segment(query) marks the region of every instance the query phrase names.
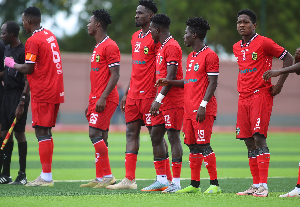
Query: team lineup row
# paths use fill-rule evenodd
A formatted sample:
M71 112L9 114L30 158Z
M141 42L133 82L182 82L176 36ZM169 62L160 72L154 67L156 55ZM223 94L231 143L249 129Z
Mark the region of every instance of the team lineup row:
M200 173L203 160L210 176L210 187L203 193L221 193L217 177L216 156L210 144L213 124L217 114L217 101L214 95L216 89L219 72L219 59L216 53L203 42L210 25L203 17L194 17L187 20L183 38L185 46L194 48L187 58L186 75L183 79L182 64L182 52L178 43L169 33L170 19L166 14L156 14L158 10L153 0L140 0L136 10L135 25L141 29L134 33L131 40L133 65L130 82L120 105L122 112L125 113L126 127L125 178L117 184L110 167L108 152L108 131L111 118L119 102L119 98L116 86L119 79L120 61L120 52L118 46L107 34L106 29L112 22L109 13L103 9L95 10L87 26L88 34L94 37L97 43L91 58L91 69L90 73L91 89L88 106L85 112L89 127L89 136L95 149L96 179L79 187L88 187L114 189L137 189L135 178L136 165L139 148L139 137L141 126L147 126L152 141L156 181L149 186L143 188L142 191L161 191L165 193L201 193L200 182ZM1 28L1 37L6 46L4 56L5 67L3 71L4 95L15 107L8 107L4 100L1 109L1 130L4 138L15 115L18 120L14 130L19 147L19 154L27 145L25 135L25 127L30 90L33 126L39 143L39 154L42 167L41 175L35 181L29 182L24 186L54 186L51 170L53 150L53 140L51 130L55 123L60 103L64 103L63 73L59 49L54 33L40 26L41 14L37 7L27 7L22 15L23 25L26 32L32 34L24 46L18 39L19 28L12 22L5 22ZM279 93L289 72L300 72L297 64L293 65L293 57L283 48L270 39L256 34L256 15L252 10L244 9L237 13L237 29L242 39L232 46L239 68L238 83L239 96L236 131L236 138L245 141L248 152L250 170L253 177L253 183L250 188L236 194L263 197L269 196L267 183L270 155L266 140L269 122L272 110L273 97ZM22 154L23 159L17 179L13 183L9 173L12 137L11 135L4 149L3 167L0 183L24 184L27 182L24 165L26 166L26 152ZM191 174L191 185L182 189L180 183L180 178L183 152L179 134L182 127L184 142L190 149L189 159ZM271 71L273 56L283 60L284 69L277 71ZM281 197L300 196L300 174L296 188ZM163 138L166 132L171 147L172 159L172 173L170 167L167 141ZM281 75L277 83L273 86L269 78ZM300 50L296 50L295 63L299 54ZM17 81L21 87L13 85ZM137 61L145 64L133 64ZM24 116L25 122L20 121Z

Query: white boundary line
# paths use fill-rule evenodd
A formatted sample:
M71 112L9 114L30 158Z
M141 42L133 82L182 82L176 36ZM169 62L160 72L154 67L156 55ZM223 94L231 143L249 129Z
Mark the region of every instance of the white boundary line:
M54 182L88 182L92 180L90 180L54 180ZM229 179L242 179L244 178L228 177L226 178L218 178L218 180ZM267 177L270 178L276 178L274 179L282 178L280 179L285 178L295 178L293 177ZM135 179L139 181L150 180L156 180L154 179ZM180 178L180 180L190 180L190 178ZM201 180L209 180L209 178L201 178ZM244 177L247 179L251 179L253 177ZM117 181L121 181L123 179L116 179Z

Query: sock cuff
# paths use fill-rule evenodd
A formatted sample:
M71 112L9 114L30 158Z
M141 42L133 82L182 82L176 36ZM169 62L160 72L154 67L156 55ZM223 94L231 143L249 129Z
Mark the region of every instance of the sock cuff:
M125 154L134 154L138 155L138 152L136 151L126 151Z
M182 162L182 157L177 157L179 158L172 158L172 162Z
M102 140L102 136L97 137L91 138L92 143L94 144Z
M265 154L270 153L268 147L261 147L263 148L258 148L257 151L257 155Z
M207 156L212 153L214 152L212 148L211 147L211 146L206 147L208 148L203 149L203 153L202 151L203 156Z

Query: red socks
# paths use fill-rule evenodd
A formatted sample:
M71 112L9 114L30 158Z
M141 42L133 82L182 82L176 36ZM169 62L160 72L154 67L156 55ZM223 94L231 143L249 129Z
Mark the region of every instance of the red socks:
M299 165L298 178L297 185L300 185L300 163L299 161Z
M108 154L108 149L104 141L105 140L101 140L93 144L95 149L96 159L96 176L101 174L101 173L100 169L97 173L97 162L99 162L103 173L103 176L110 175L112 174L111 171Z
M172 179L172 172L171 171L169 158L168 156L165 160L166 164L166 170L167 180L172 181L173 177ZM172 163L172 168L174 174L173 165L173 161Z
M190 167L191 171L191 180L200 181L200 175L201 167L203 159L203 155L200 153L194 153L196 154L190 153L189 158Z
M257 157L249 157L249 163L250 169L253 179L253 184L258 184L260 183L259 170L258 166Z
M265 153L257 155L257 160L259 171L259 175L260 179L259 183L267 183L268 175L269 165L270 157L270 153Z
M126 173L125 177L130 180L136 179L135 178L136 165L137 159L137 154L131 153L126 153L125 156L125 169Z
M210 180L217 180L217 176L216 161L216 157L214 152L211 153L206 156L204 156L204 161L210 177Z
M156 175L166 175L166 163L165 159L161 160L155 160L154 163L155 168L156 172Z
M54 146L53 143L53 139L51 138L49 139L47 139L39 141L39 151L40 161L42 165L42 172L45 173L51 173L52 162L53 150Z

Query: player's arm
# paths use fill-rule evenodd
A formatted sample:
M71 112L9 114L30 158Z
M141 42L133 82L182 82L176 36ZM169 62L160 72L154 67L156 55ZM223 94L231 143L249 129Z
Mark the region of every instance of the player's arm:
M294 73L294 72L298 75L300 75L300 48L297 48L295 53L294 62L295 64L292 66L287 67L277 70L270 70L265 72L263 76L263 78L266 82L267 81L272 77L276 77L282 74L290 73Z
M150 113L155 116L159 110L159 107L160 109L162 99L164 98L171 89L172 86L170 85L165 85L167 86L163 86L161 91L160 92L156 97L152 104L150 109ZM167 74L166 79L171 80L175 80L177 72L177 70L178 66L174 64L171 64L167 66Z
M280 93L282 88L285 81L288 76L287 72L286 74L284 74L280 75L280 77L276 84L272 88L271 94L274 96L279 94ZM283 59L283 67L287 67L292 65L293 63L293 58L291 54L289 53L287 53Z
M184 80L169 80L165 78L160 78L162 79L158 79L155 84L155 87L163 86L167 86L168 85L177 87L184 88Z
M197 111L196 120L196 121L201 123L202 122L205 120L206 106L208 102L209 102L213 95L217 87L217 85L218 75L210 75L208 76L209 82L209 84L206 90L206 92L202 101Z
M118 65L114 66L109 68L111 75L107 85L101 96L97 102L96 105L96 109L94 109L98 112L100 112L104 111L106 103L106 100L108 96L115 87L119 79L120 75L119 76L120 66Z
M26 75L24 75L25 77L25 88L24 86L23 92L20 98L20 101L17 107L15 113L16 118L17 116L17 120L19 120L24 112L24 106L26 102L29 102L29 95L30 89L28 81Z
M126 89L123 97L120 103L120 106L122 113L125 113L125 106L128 93L129 87L130 89L130 85L131 77L128 85Z
M34 70L34 65L36 64L32 63L19 64L15 63L15 62L12 58L8 57L6 57L4 61L6 66L11 67L9 68L13 68L19 72L25 74L29 74L33 72Z

